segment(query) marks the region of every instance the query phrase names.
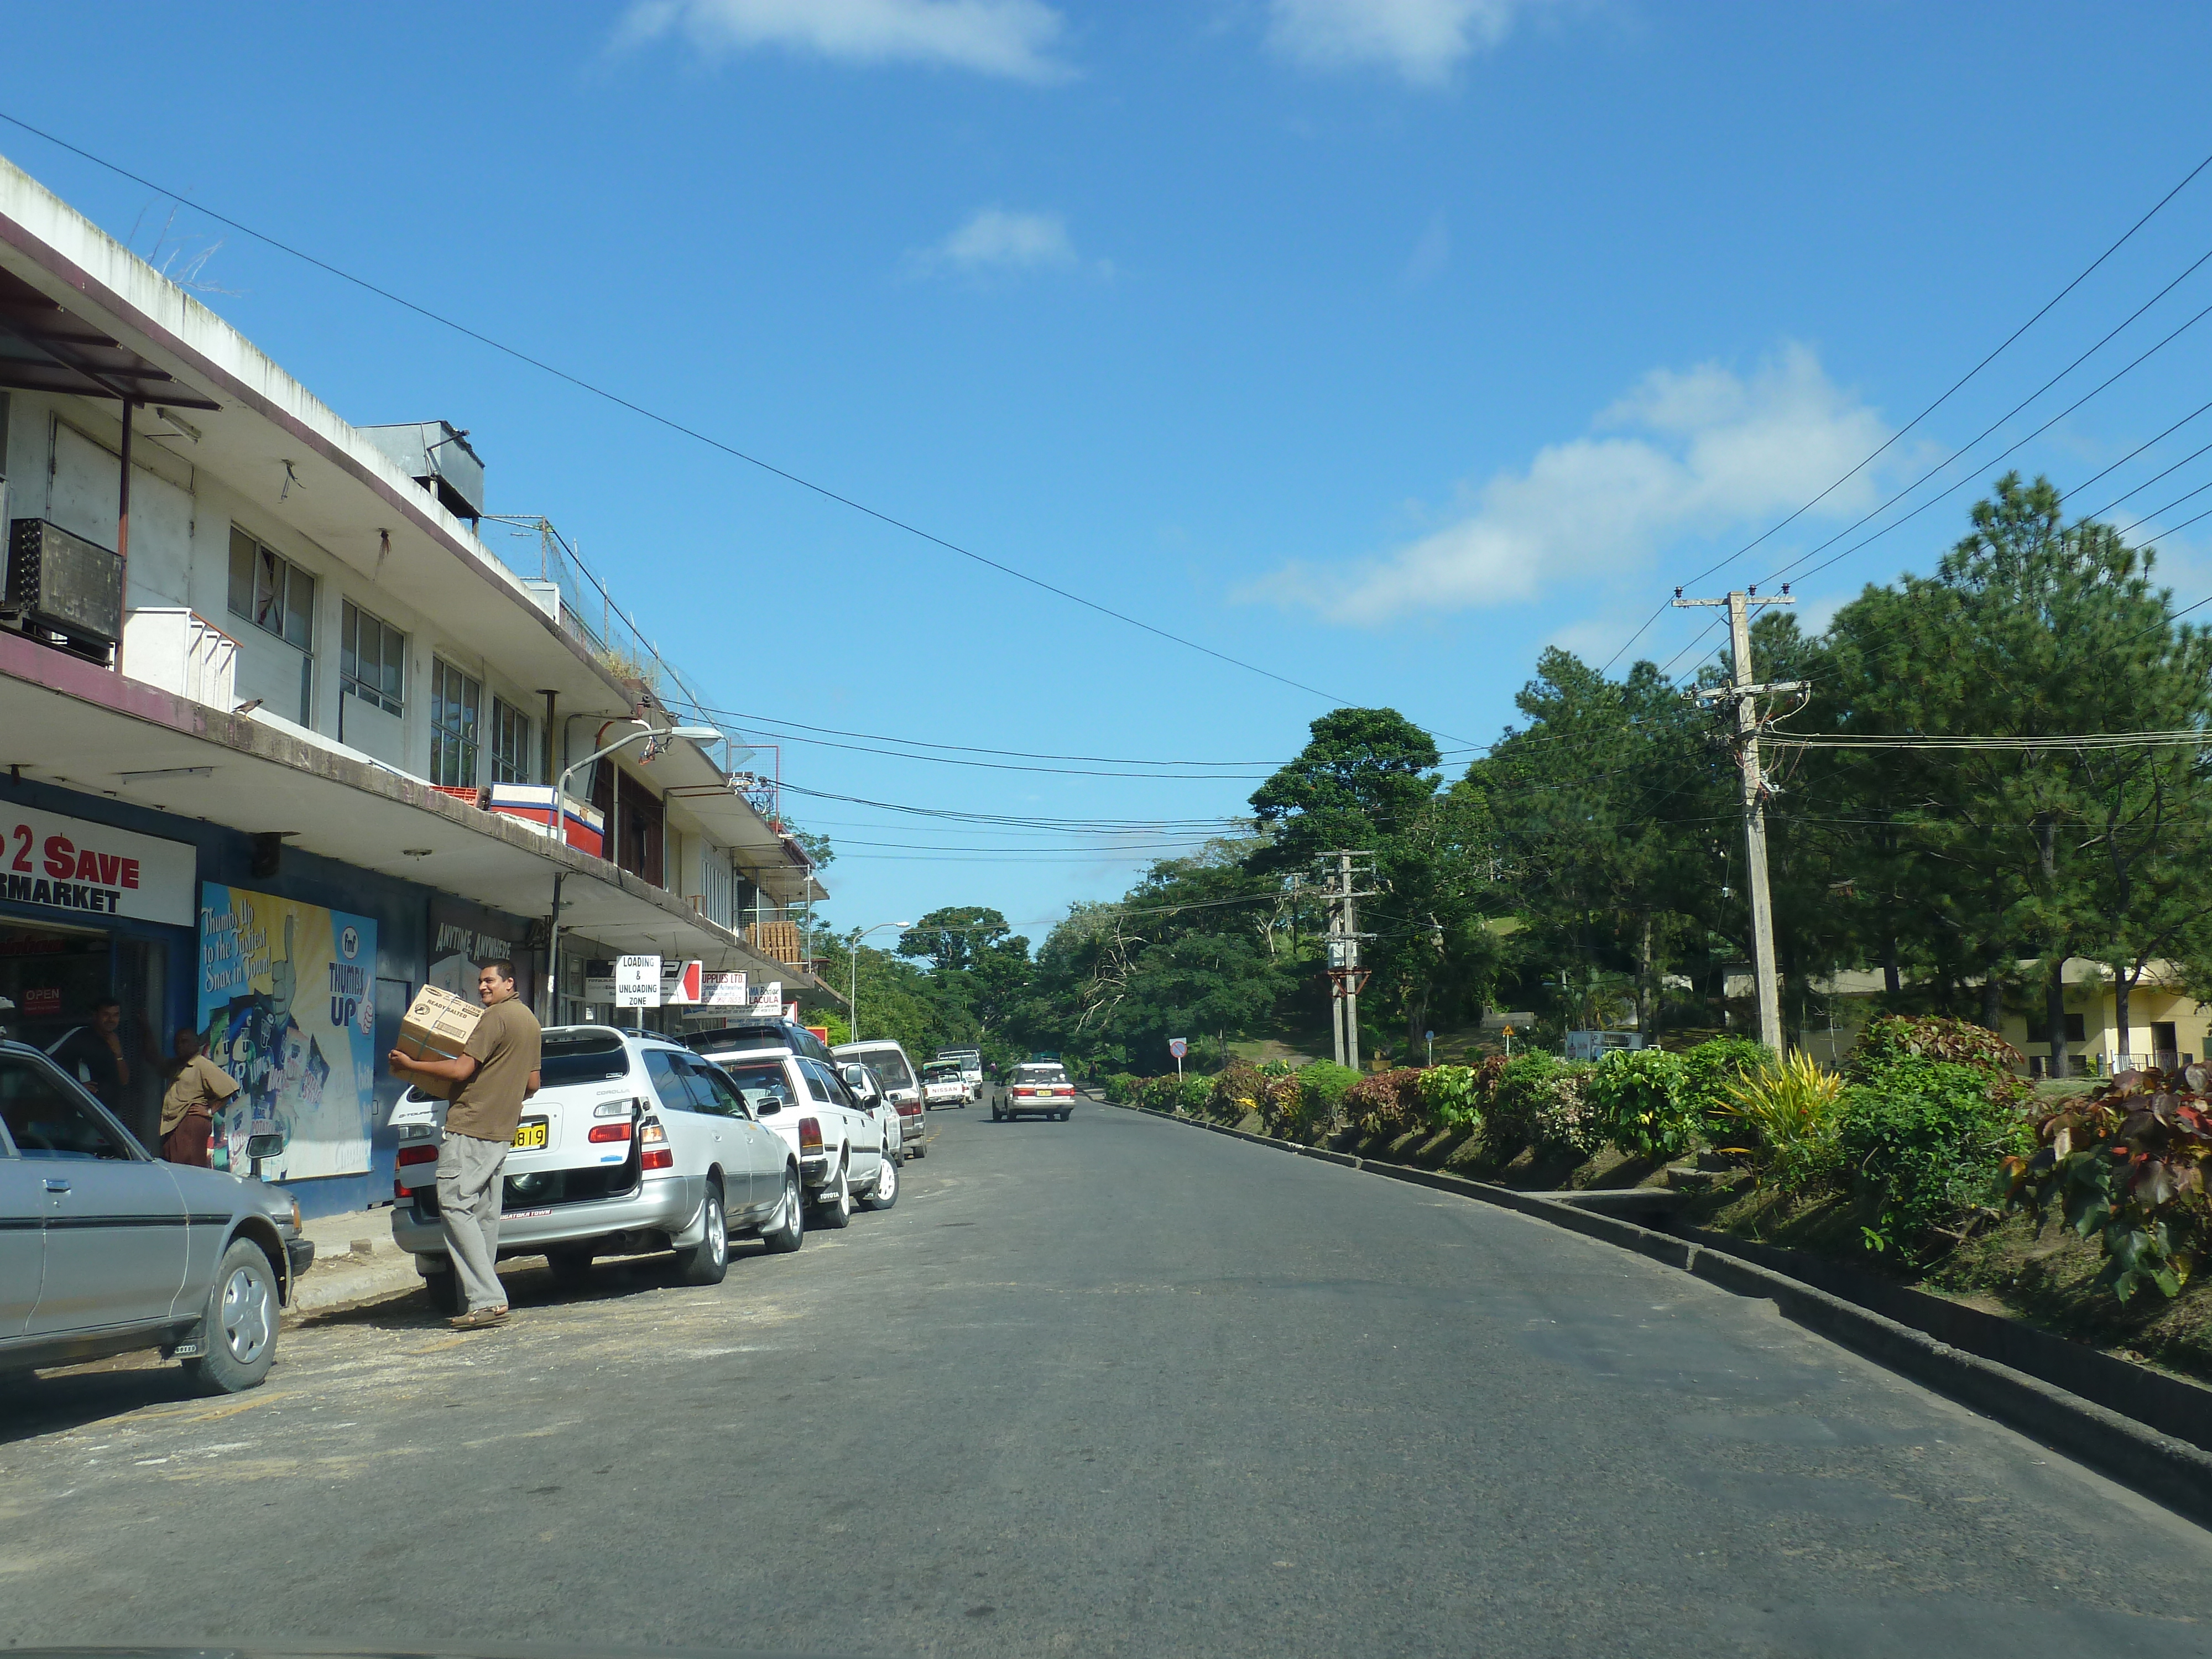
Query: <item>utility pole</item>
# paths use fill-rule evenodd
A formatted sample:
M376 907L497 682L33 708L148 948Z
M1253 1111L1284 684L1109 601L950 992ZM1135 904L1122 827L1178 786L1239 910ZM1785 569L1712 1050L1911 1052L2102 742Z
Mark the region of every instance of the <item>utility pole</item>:
M1328 970L1331 981L1332 1030L1336 1063L1358 1070L1358 995L1368 975L1359 968L1359 934L1356 921L1356 899L1376 895L1378 889L1355 889L1355 878L1375 877L1374 854L1371 851L1343 849L1322 856L1321 869L1329 885L1323 890L1332 908L1327 942ZM1355 860L1365 860L1363 868Z
M1775 957L1764 814L1765 799L1770 792L1762 775L1759 735L1773 721L1763 710L1760 699L1809 690L1808 682L1753 683L1749 614L1754 606L1794 604L1786 583L1780 595L1760 598L1753 588L1729 592L1724 599L1686 599L1678 587L1673 604L1680 608L1725 605L1729 613L1731 673L1729 684L1692 694L1701 706L1726 707L1734 713L1733 745L1738 763L1746 841L1747 875L1759 1041L1778 1056L1784 1048Z

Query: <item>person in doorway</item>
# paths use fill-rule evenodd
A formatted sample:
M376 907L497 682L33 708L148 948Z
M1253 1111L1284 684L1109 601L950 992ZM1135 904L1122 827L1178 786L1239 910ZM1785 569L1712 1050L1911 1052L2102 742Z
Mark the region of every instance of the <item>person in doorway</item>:
M478 1328L505 1321L509 1309L495 1269L505 1157L513 1143L523 1103L540 1085L541 1027L518 995L513 963L501 960L482 964L477 984L485 1011L459 1056L448 1060L412 1059L395 1048L387 1058L395 1074L428 1077L458 1086L447 1111L437 1166L436 1189L452 1270L459 1273L466 1308L449 1322L458 1328Z
M87 1086L111 1111L122 1109L131 1073L121 1036L123 1010L120 1000L109 996L94 1003L90 1024L74 1028L51 1052L54 1059Z
M170 1068L168 1086L162 1099L159 1128L161 1157L168 1162L203 1168L211 1167L210 1144L215 1109L239 1092L241 1085L201 1053L199 1034L187 1027L174 1033L174 1065Z

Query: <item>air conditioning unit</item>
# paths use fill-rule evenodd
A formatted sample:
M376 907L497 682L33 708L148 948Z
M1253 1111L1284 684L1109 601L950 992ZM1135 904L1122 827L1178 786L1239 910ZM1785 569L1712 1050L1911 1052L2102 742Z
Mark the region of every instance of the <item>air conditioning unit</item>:
M4 606L27 629L58 638L66 647L104 665L112 661L113 648L120 640L123 623L123 562L117 554L45 520L17 519L10 526Z

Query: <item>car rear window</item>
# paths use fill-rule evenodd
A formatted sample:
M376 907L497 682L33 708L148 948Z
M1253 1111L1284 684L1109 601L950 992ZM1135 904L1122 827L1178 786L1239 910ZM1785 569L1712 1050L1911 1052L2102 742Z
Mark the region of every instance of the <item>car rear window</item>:
M614 1034L596 1032L572 1036L549 1036L544 1039L541 1054L541 1085L548 1087L617 1080L629 1075L631 1066L629 1052L621 1038Z
M769 1115L797 1104L783 1066L778 1061L730 1062L719 1066L757 1116Z
M1013 1080L1017 1083L1029 1085L1048 1084L1065 1084L1067 1080L1064 1069L1057 1066L1024 1066L1017 1068Z
M839 1063L857 1061L872 1069L887 1091L902 1091L915 1086L913 1075L900 1051L895 1048L862 1049L857 1048L833 1051Z

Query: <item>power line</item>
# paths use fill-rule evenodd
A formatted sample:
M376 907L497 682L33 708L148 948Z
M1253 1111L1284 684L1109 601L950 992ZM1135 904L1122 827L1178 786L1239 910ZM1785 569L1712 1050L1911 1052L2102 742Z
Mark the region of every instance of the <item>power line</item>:
M1349 701L1202 644L1085 597L972 550L760 458L352 273L1 110L0 119L136 184L195 209L213 220L343 281L659 426L909 535L1083 607L1191 650L1344 708Z
M1695 586L1752 550L1815 506L1871 464L1955 394L2106 261L2212 163L2212 155L2208 155L2136 221L2124 234L1972 368L1903 427L1819 494L1735 552L1710 566L1680 586ZM1664 600L1598 672L1605 674L1669 606Z

